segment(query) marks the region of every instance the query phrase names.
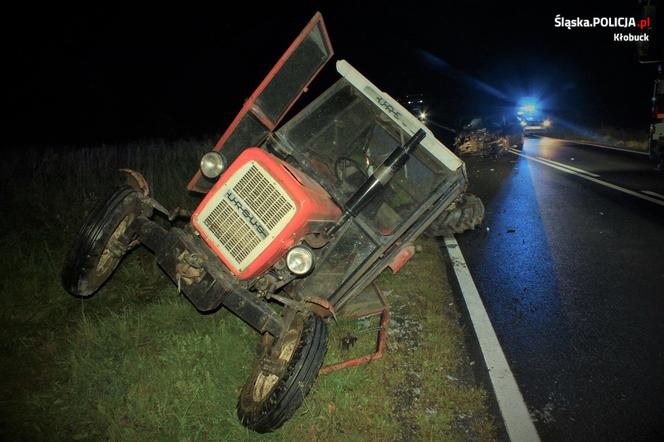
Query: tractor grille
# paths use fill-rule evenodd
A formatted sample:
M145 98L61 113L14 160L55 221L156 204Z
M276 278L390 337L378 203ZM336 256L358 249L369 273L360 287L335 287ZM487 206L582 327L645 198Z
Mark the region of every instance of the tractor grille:
M244 261L250 253L261 241L261 237L250 228L235 211L227 201L222 200L220 204L215 208L205 220L204 223L219 241L223 244L235 261L240 262Z
M273 185L262 175L257 166L252 165L247 172L238 182L234 187L235 192L244 200L251 209L265 224L268 229L273 229L284 217L288 212L294 208L293 204L281 194L279 190Z
M296 210L294 202L275 180L256 161L250 161L236 172L214 195L199 216L208 236L229 261L238 271L242 271L256 259L260 254L284 228L292 218Z

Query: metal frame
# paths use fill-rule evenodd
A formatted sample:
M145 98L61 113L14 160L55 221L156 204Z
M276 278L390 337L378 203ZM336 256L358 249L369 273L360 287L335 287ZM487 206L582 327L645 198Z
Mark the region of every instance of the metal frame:
M154 253L159 265L169 276L195 307L202 312L214 311L223 305L260 333L268 333L278 338L284 330L284 322L281 316L266 303L243 288L203 240L192 232L173 227L167 230L155 222L140 216L133 227L138 235L140 242Z
M219 152L233 133L240 122L250 112L261 124L265 126L268 132L272 132L279 123L303 93L307 90L309 85L316 77L322 69L332 57L334 53L324 21L320 12L317 12L277 62L250 97L245 102L240 111L221 137L217 142L213 150ZM321 31L326 44L329 49L328 57L320 66L296 96L292 98L289 104L276 121L271 121L255 103L264 90L303 41L317 25L320 25ZM199 169L187 185L188 190L206 194L209 189L202 188L198 184L203 176Z
M351 299L372 281L385 269L400 250L398 245L408 243L425 230L429 225L462 191L460 181L461 173L456 178L452 177L449 181L442 183L436 192L422 204L420 208L414 212L408 220L402 224L394 234L390 236L391 240L378 246L362 265L355 270L350 276L335 292L329 299L332 305L339 310ZM357 224L365 231L369 229L361 220L356 219ZM428 210L432 212L426 217L421 216ZM382 263L378 264L381 259Z
M408 134L412 137L419 129L424 130L427 136L419 143L429 152L442 164L452 172L464 166L462 161L448 149L436 138L429 128L424 125L419 119L414 116L396 100L386 93L382 91L346 61L340 59L336 64L336 68L339 74L368 99L378 108L382 110L389 118L399 126Z
M374 281L371 285L380 301L383 307L373 309L369 309L355 313L353 317L359 318L381 314L381 322L377 337L376 351L370 354L344 361L328 365L321 368L320 373L325 374L342 369L366 364L382 358L385 352L387 332L390 318L390 306L379 287Z

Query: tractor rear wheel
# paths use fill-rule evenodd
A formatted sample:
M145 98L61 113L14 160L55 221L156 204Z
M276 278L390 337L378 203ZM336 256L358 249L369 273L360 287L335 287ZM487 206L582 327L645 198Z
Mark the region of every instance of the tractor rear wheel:
M468 193L462 195L443 212L427 229L427 233L432 236L442 236L462 233L468 230L472 230L481 224L483 219L485 210L482 201L475 195Z

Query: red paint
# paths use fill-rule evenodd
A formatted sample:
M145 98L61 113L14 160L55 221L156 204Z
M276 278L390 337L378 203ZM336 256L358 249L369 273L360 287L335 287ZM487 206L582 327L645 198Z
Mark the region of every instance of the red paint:
M303 300L306 302L312 303L320 307L322 307L323 311L318 310L313 312L324 318L329 316L330 313L336 321L336 310L333 305L330 304L328 300L316 297L307 297Z
M321 374L326 374L337 370L365 364L382 358L385 352L387 332L390 318L390 307L377 284L373 283L373 286L383 306L382 309L378 310L381 314L381 325L378 335L376 352L371 354L345 361L325 366L320 371ZM376 311L372 312L367 312L359 317L371 315L376 313Z
M232 164L206 196L193 214L191 222L208 244L231 271L241 280L249 279L260 274L269 268L306 234L310 232L309 222L314 220L335 222L341 215L341 210L332 200L327 192L315 181L299 170L259 148L252 147L245 150ZM225 183L244 165L251 161L255 161L269 173L290 196L295 204L296 211L292 219L278 235L254 261L241 272L228 261L224 255L205 234L200 227L198 216L202 210Z
M214 150L220 151L245 115L250 112L257 117L264 126L271 131L277 126L283 117L294 104L303 92L307 90L309 85L325 65L332 57L334 52L321 14L317 12L307 25L293 42L253 93L245 102L241 110L215 145ZM328 53L328 57L322 62L320 67L303 87L292 99L286 108L276 121L270 121L255 102L306 37L314 30L316 26L320 27ZM199 169L187 185L188 190L202 193L206 193L208 190L197 185L198 181L202 178L202 174Z
M397 254L390 263L389 266L394 273L396 273L414 256L415 252L415 246L412 244L406 244Z

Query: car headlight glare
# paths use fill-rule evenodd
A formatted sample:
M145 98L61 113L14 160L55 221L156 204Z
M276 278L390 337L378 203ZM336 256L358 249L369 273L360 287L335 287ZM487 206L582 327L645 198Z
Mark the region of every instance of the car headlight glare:
M226 161L224 157L220 153L215 151L211 151L203 155L201 159L200 168L203 175L208 178L211 179L217 178L223 172L226 167Z
M288 251L286 258L286 265L291 272L297 275L304 275L310 272L314 264L314 257L313 252L309 247L303 246L297 246Z

